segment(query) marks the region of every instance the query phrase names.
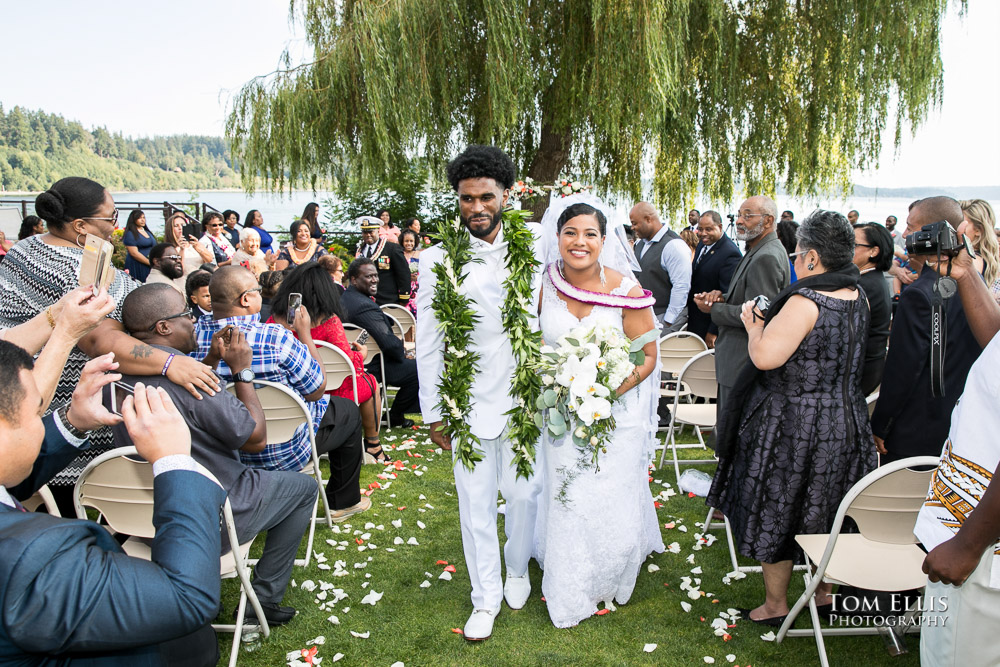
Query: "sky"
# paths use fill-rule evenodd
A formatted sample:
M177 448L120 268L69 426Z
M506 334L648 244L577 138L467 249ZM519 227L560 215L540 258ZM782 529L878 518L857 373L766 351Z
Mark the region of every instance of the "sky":
M296 61L308 53L301 27L290 22L288 0L177 0L139 3L120 0L48 0L44 2L2 1L3 17L0 44L0 102L6 110L16 105L62 115L87 127L103 126L133 137L174 134L223 135L228 100L251 78L275 70L286 45ZM995 39L1000 22L1000 3L995 0L969 0L967 14L960 19L956 2L950 2L943 29L944 97L942 107L932 110L914 138L907 129L898 154L894 149L891 128L885 135L878 169L854 175L855 184L883 188L923 186L1000 185L1000 40Z

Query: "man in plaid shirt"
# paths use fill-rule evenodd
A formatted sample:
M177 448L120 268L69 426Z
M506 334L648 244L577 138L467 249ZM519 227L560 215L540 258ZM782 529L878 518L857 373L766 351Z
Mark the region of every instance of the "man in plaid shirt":
M197 346L191 355L216 369L219 376L227 382L260 379L282 384L300 396L309 408L314 426L317 430L316 443L319 454L328 454L330 459L330 477L326 487L326 493L333 520L340 522L371 507L370 498L361 495L358 482L362 460L362 429L359 407L349 399L325 396L326 377L310 332L312 325L307 309L299 307L294 322L295 335L280 325L260 323L261 289L251 271L239 266L226 266L214 273L209 287L213 302L213 313L200 317L195 326ZM307 426L303 423L290 441L268 445L260 454L239 453L243 462L250 466L271 470L299 470L307 465L311 457ZM229 368L212 348L212 336L226 326L239 327L253 351L252 374Z

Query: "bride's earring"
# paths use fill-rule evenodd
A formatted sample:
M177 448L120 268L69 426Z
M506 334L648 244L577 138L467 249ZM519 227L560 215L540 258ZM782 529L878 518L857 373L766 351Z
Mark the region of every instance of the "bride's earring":
M600 278L601 284L602 286L606 285L606 279L605 268L603 264L601 264L600 273Z

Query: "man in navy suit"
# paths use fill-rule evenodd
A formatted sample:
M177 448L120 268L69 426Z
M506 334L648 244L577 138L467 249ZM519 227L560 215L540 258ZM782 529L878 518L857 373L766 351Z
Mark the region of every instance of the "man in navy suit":
M901 292L892 327L879 395L871 420L872 429L882 464L912 456L938 456L949 432L952 410L963 391L970 370L982 350L972 333L960 299L956 296L944 301L943 310L946 322L943 374L945 391L943 396L932 397L930 363L932 304L937 273L932 267L924 265L926 257L910 254L910 267L919 272L919 277ZM949 197L938 196L917 201L911 207L907 220L906 235L912 234L928 224L945 220L955 229L963 222L963 213L957 201Z
M217 661L217 642L208 624L219 607L219 511L225 495L221 487L198 472L190 455L190 435L183 419L162 389L148 389L140 384L124 403L123 420L141 455L154 466L154 534L151 562L127 556L106 529L96 523L25 512L16 499L25 499L69 463L87 443L85 431L122 420L101 407L101 387L118 378L112 354L96 358L86 365L71 403L41 419L39 409L43 401L32 375L32 357L15 345L0 340L0 663L24 665L211 665Z
M736 244L724 234L721 217L717 211L710 210L701 215L696 230L700 240L696 248L692 266L691 288L688 297L688 331L695 333L705 339L711 348L719 331L710 314L700 311L694 301L694 295L718 290L723 294L727 292L733 274L742 256Z

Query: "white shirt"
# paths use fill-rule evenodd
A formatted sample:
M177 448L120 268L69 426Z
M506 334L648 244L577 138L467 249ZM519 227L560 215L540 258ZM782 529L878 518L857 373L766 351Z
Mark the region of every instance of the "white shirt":
M479 356L479 372L471 386L471 410L468 420L472 433L482 439L499 438L507 423L506 413L514 404L509 393L515 367L515 362L507 331L503 328L501 312L505 294L503 283L509 275L506 265L507 244L501 226L497 236L492 244L473 237L471 241L473 257L482 261L469 262L465 268L467 275L460 292L471 298L473 309L479 317L468 349ZM420 406L424 423L432 423L450 417L438 408L439 397L437 388L443 366L443 333L439 330L432 304L437 278L432 268L444 259L441 246L437 245L422 251L419 260L419 284L417 295L418 326L416 332L416 343ZM526 308L532 328L537 330L537 303L543 267L539 265L532 279L533 303ZM528 223L535 237L535 257L544 257L539 224Z
M687 300L691 285L692 266L690 248L682 238L670 240L662 249L660 265L670 278L671 284L671 295L662 319L664 324L672 324L682 312L686 311L687 305ZM651 245L661 240L668 230L668 226L663 225L653 238L645 241L640 251L640 259Z
M1000 335L996 335L990 342L970 369L963 393L953 410L949 434L949 444L945 445L941 460L931 482L928 498L918 515L914 533L928 551L954 537L967 514L975 509L1000 462L1000 443L995 435L1000 431L1000 413L995 403L1000 390ZM1000 589L1000 560L994 547L990 587Z

